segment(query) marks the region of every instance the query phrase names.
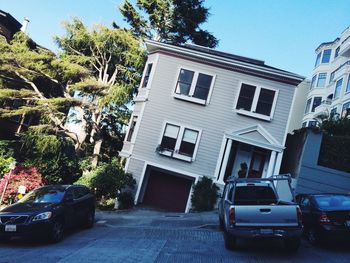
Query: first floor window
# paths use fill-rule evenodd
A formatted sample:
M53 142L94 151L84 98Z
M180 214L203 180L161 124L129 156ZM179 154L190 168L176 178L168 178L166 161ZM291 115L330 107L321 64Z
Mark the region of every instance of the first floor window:
M193 156L194 151L197 140L198 135L198 131L193 130L189 129L185 129L183 134L183 138L182 138L179 150L179 154L184 154L189 156Z
M164 133L161 144L162 148L166 150L174 151L176 144L179 132L180 127L175 125L167 124L166 125Z
M241 87L239 95L236 106L236 109L243 110L267 116L271 116L273 105L276 98L276 90L268 89L247 84L243 83Z
M137 116L133 116L130 126L129 131L127 137L127 141L130 142L133 136L135 128L137 121L138 116L137 118Z
M337 107L336 107L332 109L330 113L330 117L331 119L335 117L337 113Z
M316 127L317 126L317 122L315 121L309 121L308 126L309 127Z
M323 97L314 97L312 106L312 110L310 111L314 112L316 107L317 107L321 104L322 98Z
M161 142L161 148L160 152L164 154L164 151L172 153L169 156L189 161L191 161L193 156L194 156L195 150L199 140L199 131L194 129L189 128L182 126L167 123L165 127L163 136Z
M344 118L350 116L350 101L346 103L343 105L342 112L342 116L340 117Z

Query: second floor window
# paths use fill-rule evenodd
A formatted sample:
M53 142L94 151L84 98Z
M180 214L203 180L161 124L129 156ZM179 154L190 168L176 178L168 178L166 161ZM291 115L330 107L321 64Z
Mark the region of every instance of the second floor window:
M204 104L208 101L208 99L212 85L213 80L213 76L195 71L185 69L181 69L179 75L176 86L175 93L182 96L180 97L188 100L199 103Z
M311 105L311 101L312 99L311 98L307 100L305 111L304 113L306 114L309 113Z
M339 79L336 83L336 85L333 98L335 99L339 97L342 87L342 80L344 79Z
M322 98L323 97L314 97L311 111L314 112L315 112L315 108L319 106L321 104Z
M272 111L276 96L276 91L274 90L259 87L243 83L241 87L236 107L237 110L242 110L250 112L267 116L272 116Z
M326 80L327 74L328 73L319 73L317 83L317 87L325 87Z
M350 73L348 76L348 80L346 90L346 92L350 92Z

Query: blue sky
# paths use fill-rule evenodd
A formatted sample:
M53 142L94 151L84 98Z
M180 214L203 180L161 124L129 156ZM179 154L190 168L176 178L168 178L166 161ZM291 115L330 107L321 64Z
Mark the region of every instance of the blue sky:
M343 30L350 25L350 0L205 0L205 6L210 8L211 15L206 23L202 27L213 33L220 41L218 50L249 57L264 60L266 64L306 76L310 78L315 59L314 49L321 43L334 40ZM61 35L65 32L62 27L62 21L67 20L74 16L81 18L88 25L102 23L109 26L114 21L121 25L125 25L118 10L121 0L7 0L0 0L0 9L9 13L21 22L26 15L30 21L28 29L29 35L38 43L55 51L57 49L52 39L54 35Z

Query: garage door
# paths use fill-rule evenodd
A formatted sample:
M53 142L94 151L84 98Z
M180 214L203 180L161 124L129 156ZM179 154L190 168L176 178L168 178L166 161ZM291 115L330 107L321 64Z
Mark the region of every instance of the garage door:
M162 171L151 169L149 173L149 177L144 196L143 200L143 204L149 206L162 209L167 211L176 212L185 212L187 202L190 192L193 180L177 176L169 173L165 171Z

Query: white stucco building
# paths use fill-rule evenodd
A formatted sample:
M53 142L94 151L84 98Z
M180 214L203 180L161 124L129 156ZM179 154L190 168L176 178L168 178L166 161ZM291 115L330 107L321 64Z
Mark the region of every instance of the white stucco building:
M349 27L343 31L340 36L333 41L320 44L316 49L316 59L310 86L307 97L302 124L303 127L310 127L318 125L316 119L320 115L334 116L336 113L339 116L344 116L345 110L350 107L350 27Z

